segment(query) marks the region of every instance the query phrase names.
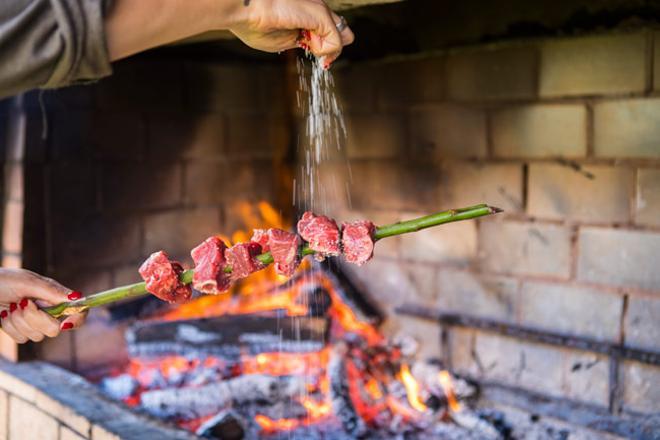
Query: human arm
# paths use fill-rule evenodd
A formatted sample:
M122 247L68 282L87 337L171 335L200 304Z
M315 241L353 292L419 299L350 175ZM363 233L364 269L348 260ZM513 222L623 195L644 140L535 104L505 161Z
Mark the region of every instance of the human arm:
M148 49L212 30L228 29L249 46L263 51L276 52L296 47L300 30L311 30L311 38L306 42L315 55L325 57L328 64L339 56L343 46L353 41L353 35L349 27L339 33L336 28L339 18L320 0L199 0L3 0L0 4L0 99L34 88L56 88L99 79L111 73L111 62Z
M0 268L0 323L2 330L6 333L17 343L24 343L30 340L38 343L46 337L55 337L63 330L67 330L79 327L84 322L85 314L75 314L67 317L61 323L39 309L38 305L51 305L82 297L78 292L74 292L53 280L24 269L14 269Z
M213 30L229 30L250 47L267 52L277 52L297 47L300 30L309 30L312 36L307 43L315 56L324 56L329 63L338 57L343 47L353 41L352 31L348 28L340 32L335 28L341 19L327 7L323 0L120 0L115 0L106 21L108 48L111 60L116 60L144 50Z

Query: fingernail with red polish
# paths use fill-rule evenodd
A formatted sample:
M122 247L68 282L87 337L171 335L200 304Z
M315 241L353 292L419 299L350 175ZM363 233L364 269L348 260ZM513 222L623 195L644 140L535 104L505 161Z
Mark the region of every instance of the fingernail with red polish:
M24 298L20 301L19 305L22 310L26 308L28 305L28 299Z
M0 312L0 318L3 319L7 318L8 317L8 313L7 310L2 310L4 311Z
M10 307L9 309L11 313L12 313L17 310L17 304L15 303L10 303Z
M73 323L69 322L66 322L61 325L61 330L65 331L69 330L73 328Z
M68 299L72 301L78 300L82 298L82 293L78 291L73 291L68 295Z

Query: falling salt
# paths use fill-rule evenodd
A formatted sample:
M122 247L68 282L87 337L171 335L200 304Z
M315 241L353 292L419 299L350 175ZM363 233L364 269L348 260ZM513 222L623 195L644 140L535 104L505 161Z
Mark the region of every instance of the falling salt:
M323 62L308 54L306 58L298 60L297 66L299 85L296 95L296 102L304 117L304 136L299 137L298 146L299 168L293 181L292 199L294 205L299 213L309 210L326 215L332 215L332 211L339 207L342 200L346 200L350 208L350 184L352 180L348 163L343 151L347 135L343 114L334 90L334 80L331 72L323 68ZM308 310L315 306L316 296L310 297L304 293L299 299ZM300 341L301 323L297 317L293 321L296 339ZM313 383L314 379L306 366L302 374L306 384ZM311 287L315 282L313 275L307 271L304 275L306 284ZM307 385L298 397L301 401L309 396ZM311 69L304 63L306 59L311 59ZM299 319L310 319L305 316Z
M342 110L334 90L334 81L331 71L323 68L323 62L318 59L311 59L311 73L308 75L304 59L299 59L297 65L299 80L299 89L296 95L297 102L305 116L305 137L299 144L301 162L298 179L294 182L296 200L294 204L301 211L311 210L324 214L335 208L339 200L343 200L342 193L344 189L328 182L326 173L331 165L338 175L331 175L332 183L351 174L345 157L342 153L347 137L345 124ZM342 164L346 169L341 169Z

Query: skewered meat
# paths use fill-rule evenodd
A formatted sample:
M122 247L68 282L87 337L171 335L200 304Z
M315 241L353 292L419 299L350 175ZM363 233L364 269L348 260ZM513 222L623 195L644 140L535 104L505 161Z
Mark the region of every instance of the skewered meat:
M262 249L262 252L268 252L270 249L268 245L269 238L268 234L269 230L263 229L254 229L252 239L251 237L251 242L255 242L261 245Z
M340 254L339 239L339 230L335 221L325 216L317 216L309 211L304 213L297 225L298 232L302 238L308 242L311 249L317 252L316 256L317 260L321 261L328 256L337 256Z
M231 280L235 281L239 279L244 278L256 271L263 269L264 265L254 258L262 252L261 244L254 242L249 242L247 243L239 243L226 250L225 255L228 265L232 266Z
M289 277L293 274L300 263L298 252L300 241L299 237L295 234L284 230L272 228L268 230L268 246L273 257L275 265L275 269L278 274Z
M371 221L365 220L359 220L351 222L344 222L342 225L342 243L343 253L346 261L361 266L373 257L375 225Z
M193 278L193 287L199 291L208 294L218 294L227 290L230 286L231 282L229 274L224 273L224 269L226 265L225 251L226 247L225 243L217 237L213 236L207 239L191 251L191 255L195 264L195 270Z
M183 268L180 263L170 260L167 254L163 251L159 251L152 254L139 268L139 272L145 282L147 291L164 301L171 303L181 303L191 298L192 294L191 288L180 282L179 275L183 272Z

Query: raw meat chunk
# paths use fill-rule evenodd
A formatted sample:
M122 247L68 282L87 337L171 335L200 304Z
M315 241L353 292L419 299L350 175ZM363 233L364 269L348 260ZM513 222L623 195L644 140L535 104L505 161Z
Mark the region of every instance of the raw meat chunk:
M367 220L359 220L351 222L344 222L342 225L342 244L344 257L347 261L361 266L373 257L374 243L373 235L375 231L375 227L373 223Z
M239 243L226 250L225 255L228 263L232 268L231 279L236 280L247 277L247 276L256 271L263 269L264 265L253 257L262 253L261 244L254 242L250 242L248 243Z
M339 231L335 221L325 216L317 216L313 213L308 211L304 213L297 225L298 232L302 238L308 242L311 249L317 252L316 256L317 260L322 260L327 256L336 256L340 254L339 241Z
M268 245L275 264L275 269L278 274L289 277L293 274L300 263L298 253L298 249L300 245L300 239L296 234L279 229L272 228L267 231L268 239Z
M269 238L268 234L269 230L261 229L254 229L252 239L251 237L251 242L255 242L261 245L262 249L262 252L267 252L270 250L268 244Z
M193 287L199 291L208 294L218 294L227 290L230 286L230 276L223 271L226 265L225 253L226 247L225 243L217 237L213 236L207 239L191 251L191 255L195 264L195 272L193 278Z
M180 263L174 261L170 261L168 255L163 251L159 251L152 254L139 268L139 272L146 284L147 291L164 301L171 303L180 303L190 299L192 295L192 291L190 287L183 284L179 281L179 275L183 272L183 268Z

